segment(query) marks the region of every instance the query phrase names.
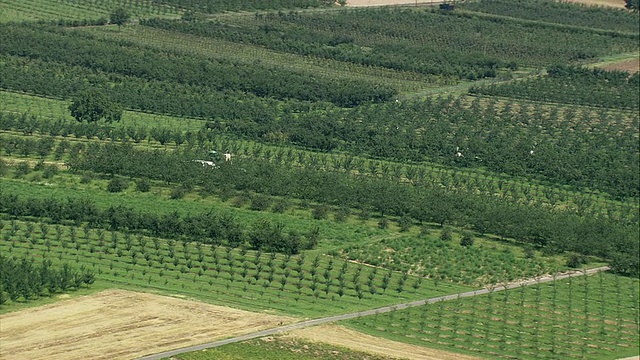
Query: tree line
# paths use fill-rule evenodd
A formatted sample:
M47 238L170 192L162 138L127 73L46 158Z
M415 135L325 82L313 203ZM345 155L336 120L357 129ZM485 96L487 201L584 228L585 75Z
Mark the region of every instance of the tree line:
M19 300L30 301L42 296L51 296L55 294L72 290L77 290L84 286L90 286L94 281L94 273L83 267L78 271L66 262L59 265L54 265L51 260L45 257L41 263L36 263L33 258L27 257L19 258L0 254L0 305L4 304L9 300L15 302Z

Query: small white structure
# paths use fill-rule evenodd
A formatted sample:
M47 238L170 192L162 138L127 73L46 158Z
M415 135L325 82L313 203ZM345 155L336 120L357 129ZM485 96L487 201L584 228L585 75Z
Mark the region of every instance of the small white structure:
M231 153L225 153L224 156L225 161L231 161L231 157L232 157Z
M455 156L458 157L464 157L462 153L460 151L459 147L456 147L456 152Z
M214 162L205 160L193 160L193 162L197 162L201 164L203 167L207 167L218 168L218 167Z

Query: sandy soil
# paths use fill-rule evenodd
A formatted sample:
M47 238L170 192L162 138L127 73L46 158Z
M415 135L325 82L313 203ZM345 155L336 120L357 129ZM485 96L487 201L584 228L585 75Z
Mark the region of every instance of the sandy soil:
M341 326L333 325L323 325L294 331L286 336L290 336L344 347L369 353L404 359L423 360L474 360L479 359L474 357L460 354L403 343L375 337L352 330Z
M611 63L601 66L603 69L610 70L620 70L627 71L631 73L640 72L640 58L636 58L634 59L630 59L615 63Z
M415 0L411 1L412 0L347 0L347 6L355 7L368 6L398 5L411 4L416 4ZM624 0L567 0L569 1L581 3L589 5L606 6L614 7L619 8L624 8L625 3ZM418 0L417 4L427 4L432 3L434 4L442 2L442 0Z
M107 290L94 295L61 301L57 303L7 314L0 316L0 359L58 359L129 359L145 355L256 331L292 322L290 318L255 313L197 302L150 294L118 290Z

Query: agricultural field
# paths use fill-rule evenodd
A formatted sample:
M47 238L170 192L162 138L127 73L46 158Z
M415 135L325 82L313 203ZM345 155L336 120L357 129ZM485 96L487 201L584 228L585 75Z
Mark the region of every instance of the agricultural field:
M550 1L462 1L449 6L427 1L399 5L394 2L297 0L262 1L168 0L0 0L0 357L10 359L55 357L214 359L476 359L485 358L614 359L638 355L639 332L640 206L639 26L637 9Z

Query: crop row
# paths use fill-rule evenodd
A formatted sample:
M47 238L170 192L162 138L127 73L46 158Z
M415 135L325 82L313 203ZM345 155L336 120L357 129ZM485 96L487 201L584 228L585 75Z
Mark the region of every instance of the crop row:
M562 66L555 66L548 69L548 76L531 79L510 82L504 84L473 87L468 91L472 94L477 94L515 98L521 98L530 100L615 108L638 110L640 106L640 101L636 95L640 82L640 76L637 72L630 76L628 72L620 71L608 71L600 69L586 69Z
M360 303L364 302L395 301L408 297L424 296L440 291L449 291L460 288L447 284L435 285L418 277L352 263L319 255L312 258L305 254L290 256L248 250L244 248L237 249L186 242L179 244L175 241L83 227L52 226L44 223L4 222L1 242L4 254L19 256L26 254L35 259L47 258L60 262L78 262L95 272L97 279L115 278L126 283L128 279L142 282L184 287L203 292L214 290L230 297L240 292L245 300L265 296L278 298L305 306L317 302L319 307L326 306L330 302Z
M214 59L197 56L169 52L158 49L141 48L130 43L103 41L93 38L85 38L85 33L40 27L7 25L3 31L6 35L1 41L0 53L15 56L41 60L41 65L55 63L60 71L65 71L65 78L72 78L71 70L77 67L119 77L119 82L128 82L129 76L146 82L157 81L192 86L198 86L211 92L222 91L232 91L252 93L260 97L291 98L309 101L329 101L342 106L352 106L369 101L384 101L395 95L395 90L384 85L355 80L349 82L338 79L330 79L314 77L310 74L285 70L280 67L268 67L255 63L245 64L224 59ZM90 43L92 50L87 50Z
M419 308L396 311L350 322L357 328L376 335L430 347L456 349L463 352L491 357L528 359L595 358L632 353L637 347L639 337L638 316L638 280L603 274L541 284L475 297L426 305Z

